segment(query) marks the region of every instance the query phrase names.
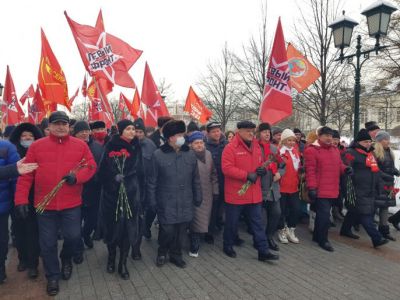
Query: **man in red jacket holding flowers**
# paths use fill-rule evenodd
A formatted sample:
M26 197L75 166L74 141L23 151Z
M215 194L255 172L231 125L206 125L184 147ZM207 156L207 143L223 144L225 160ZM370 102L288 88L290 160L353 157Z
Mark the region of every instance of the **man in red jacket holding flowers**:
M34 182L34 205L38 213L37 217L39 229L39 242L47 280L47 293L53 296L57 294L59 290L58 281L61 273L63 279L68 280L72 273L72 258L81 234L81 197L83 183L87 182L94 174L96 170L96 164L86 143L76 138L69 136L69 118L63 111L57 111L52 113L49 119L50 135L35 142L30 146L26 156L25 163L37 163L38 167L35 172L21 176L18 180L15 197L16 211L21 218L26 217L29 209L28 200L29 191ZM57 245L57 234L59 226L64 239L64 245L60 255L62 266L60 273Z
M238 232L238 225L239 217L243 211L247 214L253 234L254 245L258 251L258 258L260 261L273 260L277 260L279 256L271 253L268 247L264 224L261 217L262 211L262 200L261 181L259 177L264 176L267 172L266 166L263 166L263 159L260 146L254 136L256 125L249 121L242 121L237 124L238 133L233 139L225 148L222 154L222 168L225 178L225 213L226 217L223 238L223 250L226 255L233 258L237 256L233 248L234 243ZM248 188L243 188L244 184Z

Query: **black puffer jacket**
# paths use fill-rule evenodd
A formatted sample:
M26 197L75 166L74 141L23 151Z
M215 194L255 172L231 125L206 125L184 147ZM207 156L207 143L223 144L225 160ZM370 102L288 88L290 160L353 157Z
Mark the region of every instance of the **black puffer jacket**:
M394 155L391 150L390 148L384 150L384 156L383 160L381 160L377 159L379 168L383 183L385 186L392 187L394 184L394 176L398 176L399 175L399 171L395 168Z
M83 206L87 207L94 206L98 206L100 200L101 190L101 184L98 175L98 171L89 181L85 183L83 187L82 196ZM91 151L97 165L99 166L102 156L104 150L103 146L96 142L91 138L87 144L88 144L90 151Z
M357 148L368 153L374 150L372 148L368 151L363 147L357 143L355 143L345 152L346 161L353 169L354 174L351 176L355 192L356 199L355 200L355 207L348 207L349 210L361 214L373 214L375 210L375 206L374 203L376 198L382 193L383 189L380 172L372 172L370 167L366 166L367 155L356 150ZM348 157L354 157L351 159Z

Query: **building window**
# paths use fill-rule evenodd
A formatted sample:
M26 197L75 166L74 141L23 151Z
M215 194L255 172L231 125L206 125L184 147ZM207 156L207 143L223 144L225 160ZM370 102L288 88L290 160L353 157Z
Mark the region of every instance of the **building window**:
M366 123L368 120L368 112L365 110L361 110L360 113L360 122L362 123Z
M378 117L378 122L380 123L384 123L385 121L385 109L383 108L379 108Z

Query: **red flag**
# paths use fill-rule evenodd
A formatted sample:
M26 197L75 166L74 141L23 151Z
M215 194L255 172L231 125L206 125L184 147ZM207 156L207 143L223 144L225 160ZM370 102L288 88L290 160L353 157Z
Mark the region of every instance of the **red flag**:
M99 12L95 27L102 32L106 31L105 30L105 28L102 14L102 10L100 8Z
M122 92L120 94L120 102L122 98L123 103L124 101L125 106L131 115L132 109L132 103L130 103L130 102Z
M118 108L121 112L121 120L127 118L125 110L125 99L124 101L125 96L124 96L121 91L119 101Z
M259 117L262 122L267 122L271 124L275 124L288 117L292 114L292 100L291 93L290 72L286 53L285 42L281 23L279 18L269 63L264 91L264 98L260 108Z
M158 117L165 116L169 116L168 110L160 94L152 76L150 69L146 61L143 83L142 90L142 102L147 105L146 118L147 125L157 127L157 121Z
M75 99L78 95L79 91L79 87L78 87L75 93L69 100L69 104L72 108L73 103Z
M105 122L108 128L112 125L113 120L113 116L112 112L111 107L106 97L108 93L112 91L112 84L106 80L101 79L99 80L92 80L88 87L87 92L88 90L88 96L91 101L91 120L101 120Z
M45 109L40 92L39 86L37 86L35 94L31 104L29 105L28 110L28 122L33 123L31 124L36 124L40 123L45 116L46 114Z
M202 124L204 124L208 122L208 121L212 116L212 112L206 107L202 101L194 91L192 87L190 86L184 110L185 111L189 113L191 117L197 120Z
M48 42L43 30L41 30L42 47L41 56L40 66L38 76L38 80L39 86L41 90L44 103L51 103L64 105L70 111L67 83L65 78L64 73L55 56Z
M83 83L82 85L81 92L84 98L85 97L86 99L87 93L87 81L86 76L85 74Z
M136 88L135 92L131 107L131 111L130 109L131 114L134 118L135 119L140 118L138 117L144 118L144 113L141 108L141 103L139 93L137 89Z
M20 99L20 103L23 105L28 98L33 98L35 94L35 91L33 86L32 83L23 95L22 95Z
M5 82L3 101L2 110L3 114L2 121L7 125L12 125L16 124L20 122L20 118L23 114L23 112L18 101L12 77L8 65L7 70Z
M293 86L299 93L306 89L314 82L319 78L320 74L319 70L308 61L293 45L289 43L287 49L287 55L290 71L290 79Z
M115 84L130 88L135 88L135 84L128 71L141 55L143 51L135 49L120 39L97 28L90 26L77 23L68 17L67 13L64 12L79 50L83 62L90 75L99 78L103 78Z

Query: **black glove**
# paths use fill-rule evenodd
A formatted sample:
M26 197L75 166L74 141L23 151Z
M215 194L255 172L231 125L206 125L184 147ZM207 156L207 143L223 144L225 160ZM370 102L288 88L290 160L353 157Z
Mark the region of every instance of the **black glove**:
M256 174L259 176L263 176L266 175L267 171L265 167L258 167L256 170Z
M311 202L315 202L315 201L317 198L317 190L313 189L312 189L308 191L308 195Z
M15 207L15 212L17 217L22 219L26 219L28 217L29 211L29 204L23 204Z
M62 178L62 179L66 180L65 181L68 185L72 185L76 184L77 181L76 176L75 174L71 173L67 175Z
M118 174L114 176L116 177L114 178L116 182L120 183L123 182L124 178L124 175L122 174Z
M257 177L257 173L248 173L247 178L247 180L251 182L252 184L256 183L258 175Z
M397 177L400 176L400 171L398 169L394 169L393 175Z
M345 168L345 174L349 176L352 176L354 174L353 169L353 168L349 166Z

